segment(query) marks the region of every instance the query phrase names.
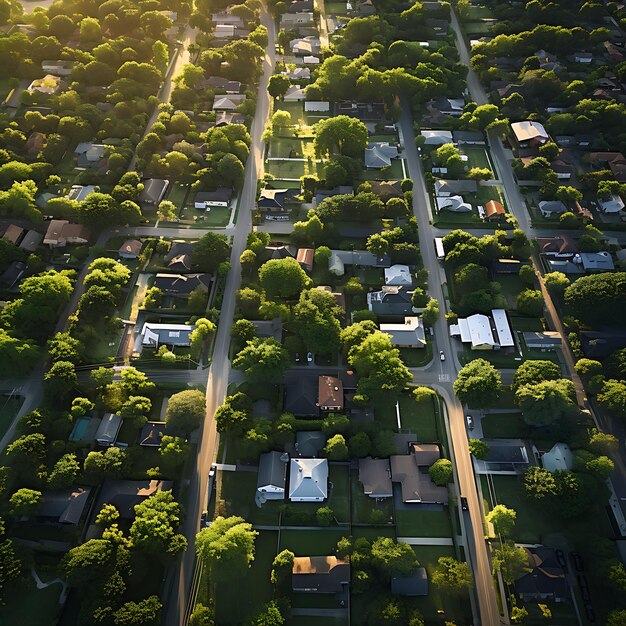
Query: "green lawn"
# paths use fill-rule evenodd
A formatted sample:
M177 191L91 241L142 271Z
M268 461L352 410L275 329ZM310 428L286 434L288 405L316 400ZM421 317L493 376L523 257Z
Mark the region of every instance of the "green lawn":
M358 471L354 470L351 474L352 506L352 524L367 524L372 522L371 516L373 511L383 511L386 520L393 518L393 504L391 498L377 501L364 494L362 485L358 480Z
M281 533L281 541L280 550L288 549L294 552L298 556L316 556L333 554L337 543L340 538L349 534L347 531L332 528L328 529L324 529L314 531L284 530Z
M315 161L304 161L286 160L274 161L268 160L265 164L265 169L267 173L279 178L297 179L306 174L315 175L317 170Z
M379 526L375 527L361 526L353 527L352 531L352 535L355 539L361 537L366 539L371 542L380 537L389 537L395 539L397 535L393 526L387 526L383 527Z
M432 344L428 341L425 348L400 348L400 355L405 364L409 367L423 367L432 361Z
M231 207L214 207L209 210L199 210L194 208L194 206L185 206L181 213L181 221L184 223L189 223L198 228L208 228L206 227L218 228L227 226L230 219L231 211Z
M4 596L6 604L0 607L0 623L7 625L32 626L55 626L58 622L58 618L60 614L59 598L61 590L61 585L57 584L38 590L30 573L26 572L23 578L14 585L7 587ZM57 577L45 575L41 572L38 572L43 581L47 581Z
M498 368L516 368L521 364L522 359L517 351L512 353L506 352L484 350L486 351L474 351L469 348L465 347L463 351L459 356L459 360L464 364L469 362L478 358L484 359L488 361Z
M523 438L530 436L531 428L523 421L521 413L491 413L484 416L481 421L483 432L485 438Z
M180 209L185 203L190 191L190 186L184 186L179 183L176 183L170 187L169 195L167 195L167 199L176 205Z
M391 166L382 169L370 170L363 170L362 177L365 180L402 180L404 177L401 160L400 158L392 159Z
M474 167L487 168L493 171L490 161L485 148L481 146L463 146L462 151L468 158L468 166L470 169Z
M439 442L440 440L434 406L434 401L430 399L423 402L416 402L411 394L402 394L399 399L402 428L404 432L412 432L416 434L418 441L425 443Z
M350 481L349 466L345 465L329 464L329 479L332 484L332 491L326 506L328 506L334 511L336 519L340 522L345 523L349 523L350 519Z
M348 621L337 618L332 618L312 616L297 616L286 619L286 626L345 626Z
M313 145L313 141L308 139L291 137L273 137L270 142L269 157L276 158L305 158L314 156Z
M396 522L396 531L398 536L405 537L433 537L442 538L451 537L452 533L450 519L447 510L432 511L417 509L412 510L399 510L395 512Z
M518 331L535 332L543 332L544 328L541 319L519 316L513 314L509 314L509 318L513 329Z
M0 437L2 437L13 421L23 403L23 398L17 398L14 396L10 398L0 397Z
M347 15L347 3L345 2L326 1L324 4L325 6L325 11L327 15Z

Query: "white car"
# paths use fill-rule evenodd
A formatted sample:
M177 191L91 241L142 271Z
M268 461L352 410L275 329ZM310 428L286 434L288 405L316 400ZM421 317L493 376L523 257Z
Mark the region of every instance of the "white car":
M312 352L308 352L307 355L307 362L309 363L313 362L313 354Z
M439 353L440 359L441 361L445 361L445 355L443 351L440 351Z
M467 426L469 430L473 430L474 426L473 416L468 415L467 414L466 419Z

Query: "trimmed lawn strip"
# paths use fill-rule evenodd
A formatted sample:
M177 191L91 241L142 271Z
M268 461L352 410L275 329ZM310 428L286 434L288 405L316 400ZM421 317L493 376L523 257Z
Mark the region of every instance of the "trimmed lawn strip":
M451 537L452 533L451 525L449 516L447 510L434 510L432 511L416 508L412 510L399 510L395 512L396 520L396 531L399 537L427 537L446 538Z
M331 618L312 616L297 616L288 618L286 622L286 626L345 626L348 621L337 618Z
M349 535L348 530L343 530L331 528L329 529L324 528L315 531L285 530L281 531L280 546L280 551L287 549L293 551L296 556L316 556L334 554L334 550L338 541L343 537Z

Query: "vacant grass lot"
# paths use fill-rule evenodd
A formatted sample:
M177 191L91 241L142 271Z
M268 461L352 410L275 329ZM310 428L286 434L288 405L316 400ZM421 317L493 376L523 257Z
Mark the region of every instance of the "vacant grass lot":
M475 167L482 168L487 168L493 171L493 168L485 148L481 146L470 146L464 145L460 151L464 154L468 156L468 166L470 169Z
M297 179L306 174L315 175L316 171L316 165L314 161L279 160L267 160L265 166L266 172L277 178Z
M447 510L432 511L416 508L413 510L400 510L396 511L396 531L399 537L432 537L443 538L452 536L450 520Z
M340 538L349 534L346 530L321 528L315 531L309 530L305 532L297 530L282 530L280 540L281 540L280 551L287 549L293 551L296 556L316 556L334 554L335 547Z
M440 440L433 401L429 399L423 402L416 402L412 396L407 394L400 395L400 413L403 432L412 432L416 434L418 441L426 443L437 442Z
M530 435L531 429L529 425L524 422L521 413L491 413L484 416L481 421L483 432L485 438L524 438Z

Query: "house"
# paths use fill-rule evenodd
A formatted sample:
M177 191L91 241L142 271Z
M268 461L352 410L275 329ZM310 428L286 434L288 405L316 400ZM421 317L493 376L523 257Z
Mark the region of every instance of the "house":
M489 221L500 221L506 217L506 212L503 206L500 202L493 200L489 200L485 205L485 219Z
M34 252L42 242L43 238L43 235L35 230L28 230L22 239L21 243L19 244L19 248L24 250L28 252Z
M372 180L370 184L372 192L380 196L383 201L385 201L391 198L404 198L404 193L402 189L401 181L396 180L392 181Z
M403 286L390 286L384 285L380 291L367 293L367 299L368 309L372 312L380 316L386 316L403 317L413 313L413 309L411 301L413 291L409 291Z
M529 332L523 332L522 336L525 344L528 349L539 349L543 351L548 350L555 350L562 347L562 338L560 333L554 331L536 332L527 331Z
M385 283L387 285L397 286L401 285L410 286L412 285L412 276L408 265L396 264L384 269Z
M336 275L344 275L344 266L349 265L360 267L369 267L382 268L389 267L391 264L389 255L386 254L379 256L367 251L351 250L352 251L340 250L331 250L331 256L329 260L329 270Z
M364 494L375 499L392 497L393 493L391 477L391 471L389 459L375 459L371 457L367 457L358 460L358 480L362 483Z
M575 170L574 166L570 163L562 159L557 159L551 163L552 170L556 173L559 180L570 180Z
M459 117L463 114L465 106L465 100L462 98L447 98L444 97L432 100L427 105L428 109L433 112L452 117Z
M520 439L512 439L500 438L498 439L482 439L489 445L489 450L485 459L481 460L475 459L475 466L478 473L483 474L496 473L506 475L522 474L529 465L529 458L528 451L524 442Z
M143 181L144 187L139 196L139 201L143 204L154 206L157 206L162 200L169 186L169 180L150 178Z
M25 232L24 228L14 224L10 224L6 229L2 237L4 239L17 246L23 236Z
M82 202L91 193L98 191L98 187L94 185L73 185L70 189L67 198L78 202Z
M325 199L330 197L334 197L338 195L354 195L354 187L347 185L343 185L341 186L337 186L331 189L323 189L317 190L314 198L316 207Z
M227 11L220 12L212 14L211 18L214 24L231 24L238 28L244 28L244 22L242 18Z
M388 142L369 142L365 152L365 166L369 169L380 169L391 166L392 159L397 158L399 153L397 146L392 145Z
M352 0L346 4L347 6L349 14L354 14L360 17L365 17L370 16L376 14L376 8L371 0Z
M242 83L219 76L211 76L201 81L200 88L211 88L216 91L223 91L227 94L240 94L242 87Z
M328 459L299 458L290 460L289 499L293 502L322 502L327 498L328 480Z
M407 596L411 597L428 595L428 581L427 572L424 567L418 567L410 573L406 575L400 575L392 576L391 581L391 593L394 595Z
M24 274L27 268L26 262L18 261L12 261L0 276L0 284L4 285L10 289L19 281Z
M544 144L549 141L549 136L543 125L539 122L533 121L521 121L510 124L516 142L519 148L536 147Z
M219 127L226 126L232 124L242 124L246 121L242 114L232 111L216 111L215 127Z
M307 271L311 271L313 269L314 253L314 249L310 248L299 248L297 254L296 259L300 266Z
M574 465L574 456L571 450L567 444L562 442L556 442L550 450L542 455L542 464L544 468L551 472L560 471L568 471L572 469Z
M424 444L412 443L410 447L410 454L394 455L390 457L392 481L400 484L401 497L403 503L438 504L442 505L448 503L448 491L446 487L435 485L428 472L428 468L440 458L440 447L436 444Z
M167 433L167 424L163 422L148 421L142 428L138 438L139 446L156 448L160 446L164 435Z
M173 485L173 481L167 481L154 479L150 480L133 481L127 480L105 479L102 485L96 504L92 508L94 515L98 513L104 504L112 504L119 511L121 519L133 519L135 515L134 507L142 502L147 498L163 491L168 491L172 489Z
M106 413L101 421L95 436L95 440L98 445L105 447L109 447L115 444L123 421L121 416L113 413Z
M232 39L235 35L236 29L235 25L231 24L216 24L214 29L213 36L216 39Z
M283 324L280 318L276 317L271 320L253 320L252 323L254 327L255 335L259 337L273 337L276 341L281 342L282 336Z
M28 93L32 94L37 93L48 95L53 95L57 93L61 86L61 78L52 74L47 74L41 78L33 80L27 88Z
M194 208L201 210L209 210L212 208L223 207L228 207L232 196L233 190L229 187L220 187L213 191L204 191L196 193L194 200Z
M290 85L287 90L283 98L284 102L294 102L303 101L307 98L303 88L297 85Z
M380 324L380 331L390 335L392 346L403 347L407 347L426 348L426 339L424 325L423 321L421 317L411 316L413 317L405 317L404 323L384 324Z
M614 271L615 268L611 254L607 251L602 251L593 253L587 252L581 252L576 255L573 260L575 263L580 264L586 273L601 272Z
M554 200L552 201L540 201L538 204L539 209L543 217L547 218L567 212L567 207L562 201L558 200Z
M68 244L78 244L82 245L88 243L91 238L89 230L83 225L72 224L65 220L50 220L47 231L43 239L43 244L52 248L57 247L64 247Z
M139 255L141 251L142 247L142 242L136 239L129 239L124 242L121 246L118 251L118 257L126 259L136 259Z
M424 145L435 146L439 146L450 143L453 143L453 136L451 131L443 130L422 130L421 134L424 138Z
M44 519L59 524L65 524L78 525L82 519L88 502L91 491L91 487L75 486L68 489L55 491L43 491L41 503L35 516L40 520Z
M43 60L41 63L42 70L48 74L59 76L66 76L70 75L75 64L75 61L59 60Z
M153 285L158 288L165 294L173 297L186 299L194 290L200 290L207 293L212 278L210 274L181 274L157 273Z
M344 394L342 381L338 378L331 376L323 375L318 377L318 400L319 410L327 412L341 412L344 408Z
M575 63L579 63L588 64L593 61L593 54L589 52L576 52L570 56L571 60Z
M157 323L146 322L143 327L140 335L141 341L141 347L150 347L156 349L162 345L186 347L190 345L190 340L189 336L194 329L194 326L186 324L179 324Z
M273 242L264 248L265 254L269 256L269 259L273 259L296 258L298 249L297 247L291 244L284 244L277 242Z
M573 262L573 260L552 258L546 258L545 261L548 271L553 272L558 271L567 275L574 274L576 275L584 273L582 266Z
M284 13L280 18L280 29L288 31L292 31L302 27L309 27L314 26L314 15L312 11L310 12L306 12Z
M292 378L289 372L285 377L285 395L284 408L285 412L291 413L296 416L319 416L318 393L318 379L310 376L303 376L300 374Z
M459 318L456 324L450 325L450 336L459 337L462 342L470 344L471 350L492 350L504 347L511 347L515 345L511 329L506 313L503 309L493 309L491 313L491 318L483 314L475 314L465 318Z
M288 455L277 451L271 451L260 455L257 479L257 495L261 503L270 500L284 500L286 483L286 476L288 460Z
M452 135L453 142L457 144L478 145L485 145L485 137L483 132L477 131L471 131L453 130Z
M300 457L310 458L314 458L319 456L326 444L326 437L322 431L298 431L296 434L296 439L295 448Z
M218 95L215 97L212 109L214 111L236 111L238 106L246 99L246 94L227 94L225 95Z
M77 168L82 169L97 167L105 155L105 146L102 144L98 144L87 142L81 142L76 147L75 152L77 164Z
M550 237L538 237L536 240L539 251L546 256L563 257L571 257L578 252L578 248L573 238L568 235L563 234Z
M531 548L527 547L524 548L528 556L531 571L523 574L514 583L516 594L524 601L550 600L556 602L562 602L570 599L569 585L566 579L565 573L558 560L554 549L543 546L536 546Z
M330 102L322 101L305 101L304 107L305 113L313 113L317 112L324 113L330 113ZM307 67L306 69L310 72Z
M490 264L490 271L492 275L503 274L519 274L521 267L528 264L528 262L524 262L514 259L493 259Z
M445 210L460 213L471 212L472 208L471 204L465 202L462 196L458 195L453 196L437 197L435 199L438 212Z
M310 65L317 65L321 62L319 57L311 55L305 55L301 60L298 56L298 58L296 58L296 63L302 63Z
M607 54L613 62L619 63L624 60L624 55L614 44L609 41L605 41L603 44Z
M384 120L386 113L386 109L384 103L380 102L367 103L363 102L341 101L335 105L335 115L345 115L357 118L364 122L369 121L373 121L380 122Z
M313 0L296 0L287 5L287 13L297 13L309 11L313 11L314 7L314 3Z
M476 181L470 180L444 180L440 179L435 182L434 186L435 196L442 197L446 197L465 194L464 193L476 194L478 190L478 185Z
M616 351L626 347L626 333L618 330L613 330L609 331L580 331L579 335L583 352L587 358L596 359L601 359L611 354Z
M292 592L340 594L346 590L350 581L350 565L348 561L341 560L334 556L309 556L305 557L295 557L292 570Z
M591 152L588 156L589 163L593 166L603 169L609 168L617 181L621 182L626 182L626 157L620 152Z
M295 196L299 193L297 189L279 189L263 188L260 193L259 199L257 203L259 208L263 211L268 211L273 212L286 210L286 203L294 200Z
M26 154L32 159L36 159L39 154L44 147L47 139L46 135L40 132L34 131L29 136L27 141L24 145L23 149Z
M297 38L290 41L289 44L292 54L299 56L304 56L305 58L304 62L307 63L306 58L310 55L315 55L319 53L321 48L321 44L319 38L315 37L306 37L302 38Z
M190 254L181 254L171 258L171 259L168 263L168 269L172 272L179 273L190 272L192 268L192 258Z
M618 213L623 210L625 206L624 202L621 197L617 194L611 194L610 198L606 199L600 196L598 196L597 200L600 208L603 212L609 214Z
M311 77L311 73L309 67L296 67L295 69L281 72L284 75L290 80L295 82L302 81L309 81ZM307 110L305 105L305 112Z

